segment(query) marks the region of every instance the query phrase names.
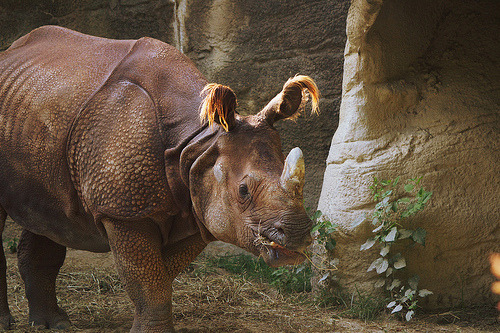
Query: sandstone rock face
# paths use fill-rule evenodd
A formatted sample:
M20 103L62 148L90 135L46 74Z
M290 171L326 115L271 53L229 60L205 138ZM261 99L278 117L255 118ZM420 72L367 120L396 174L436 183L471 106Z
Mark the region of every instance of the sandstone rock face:
M315 79L322 94L320 105L321 113L316 117L302 117L295 122L283 122L276 124L282 134L285 153L297 145L303 149L306 161L306 185L304 191L307 207L315 208L320 193L327 155L332 134L337 127L340 102L343 53L345 42L345 21L350 0L329 1L315 0L268 1L250 0L83 0L3 0L0 4L0 50L7 48L14 40L40 25L51 24L64 26L84 33L111 38L132 39L148 36L160 39L175 46L190 57L209 80L231 86L239 98L239 112L243 114L256 113L277 93L288 78L298 73L310 76Z
M370 187L374 176L380 179L393 179L400 175L404 179L422 176L424 188L435 192L428 207L409 223L427 230L426 248L418 246L405 253L409 273L420 275L420 287L431 290L435 294L420 302L431 308L490 303L495 299L488 288L493 280L488 268L488 253L500 251L500 116L500 82L499 3L495 0L466 1L404 0L380 0L376 1L354 0L348 14L342 98L339 126L333 138L327 162L319 208L327 217L338 224L340 230L334 255L340 259L339 270L340 281L349 291L356 287L372 291L375 273L367 273L367 268L377 256L376 252L359 251L360 247L371 234L372 227L366 222L358 224L363 215L373 209Z

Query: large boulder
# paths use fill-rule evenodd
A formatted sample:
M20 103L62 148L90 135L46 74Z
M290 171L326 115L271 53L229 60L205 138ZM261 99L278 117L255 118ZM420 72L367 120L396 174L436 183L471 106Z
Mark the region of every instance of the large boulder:
M385 179L423 177L423 186L434 193L428 207L410 222L427 230L426 247L416 246L405 253L409 273L420 275L420 286L435 292L422 303L431 308L490 303L494 300L489 288L493 278L488 269L488 253L500 251L500 116L500 79L499 4L497 0L459 1L413 0L354 0L348 13L343 86L339 125L331 144L319 207L326 217L338 224L337 247L332 255L340 259L339 270L340 283L349 290L374 290L375 273L367 273L368 266L378 256L375 251L360 251L360 247L372 233L368 220L360 224L363 215L374 208L370 187L374 177Z

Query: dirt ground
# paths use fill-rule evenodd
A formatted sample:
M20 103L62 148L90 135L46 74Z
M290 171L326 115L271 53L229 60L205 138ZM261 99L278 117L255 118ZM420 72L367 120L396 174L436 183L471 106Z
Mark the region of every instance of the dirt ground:
M232 275L220 269L215 271L205 269L206 257L220 250L204 252L186 271L179 275L174 284L173 309L176 329L180 332L373 332L500 332L498 317L495 312L475 309L465 309L441 313L424 314L407 324L385 316L375 321L364 322L344 316L341 310L319 308L312 302L307 302L308 295L301 294L284 296L268 285L246 280L241 277ZM112 254L97 254L69 249L57 283L59 304L67 311L73 325L69 332L128 332L132 324L133 310L131 303L123 289L114 268ZM6 248L8 265L7 272L9 302L11 310L17 322L12 332L36 332L40 330L27 324L28 308L24 293L24 287L17 269L16 254L11 253ZM4 244L14 237L19 237L19 230L8 220L4 238Z

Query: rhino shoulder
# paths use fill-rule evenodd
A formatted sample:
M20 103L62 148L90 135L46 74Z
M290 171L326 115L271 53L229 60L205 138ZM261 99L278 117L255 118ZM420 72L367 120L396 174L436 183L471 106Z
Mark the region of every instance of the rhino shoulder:
M68 160L73 181L86 208L94 215L103 214L122 219L132 219L144 217L159 213L176 214L177 210L169 193L164 169L163 146L159 136L154 102L143 88L129 81L120 81L107 84L89 101L78 117L73 126L68 143Z

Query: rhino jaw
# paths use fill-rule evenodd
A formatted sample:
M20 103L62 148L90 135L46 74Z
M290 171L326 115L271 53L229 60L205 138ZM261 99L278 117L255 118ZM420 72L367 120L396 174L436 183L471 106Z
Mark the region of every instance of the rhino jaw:
M271 244L265 246L265 252L260 254L264 260L269 266L273 267L277 267L285 265L297 265L303 262L307 257L301 252L293 251L286 248L276 243L271 242Z
M302 246L294 249L288 248L276 242L261 234L255 236L254 244L260 253L259 254L270 267L277 267L285 265L297 265L304 261L306 257L304 253L306 249L312 242L312 237L308 234Z

